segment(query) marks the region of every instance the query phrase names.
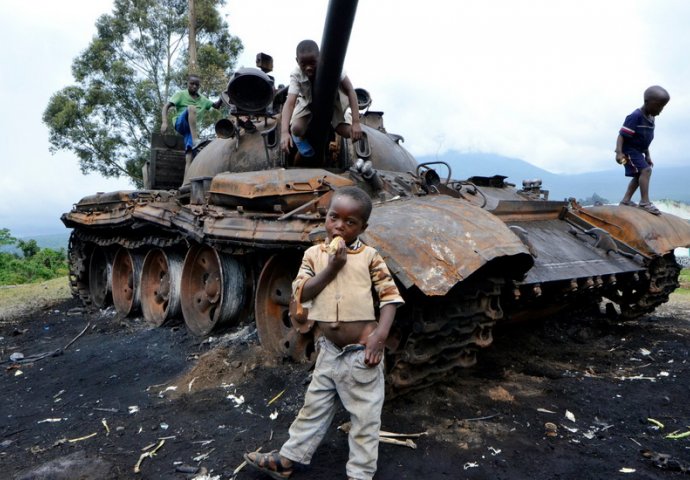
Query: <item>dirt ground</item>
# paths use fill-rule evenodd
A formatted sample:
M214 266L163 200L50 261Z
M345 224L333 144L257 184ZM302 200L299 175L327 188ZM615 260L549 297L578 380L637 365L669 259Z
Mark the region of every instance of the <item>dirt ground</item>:
M253 325L239 325L203 341L188 334L183 325L150 329L142 320L118 319L111 310L88 313L69 300L0 322L1 397L0 424L0 477L16 479L230 479L246 451L278 448L287 437L288 426L301 406L309 372L289 362L272 364L263 358ZM687 476L683 471L690 463L690 424L690 297L673 294L672 301L641 320L621 323L603 318L558 318L497 329L493 346L482 352L478 365L438 385L387 401L383 416L384 431L427 434L413 440L418 448L381 444L377 479L673 479ZM311 465L297 470L295 480L344 478L348 439L336 427L348 419L341 409ZM263 478L246 468L234 477L240 480ZM154 455L142 458L139 473L133 471L142 454L156 450Z

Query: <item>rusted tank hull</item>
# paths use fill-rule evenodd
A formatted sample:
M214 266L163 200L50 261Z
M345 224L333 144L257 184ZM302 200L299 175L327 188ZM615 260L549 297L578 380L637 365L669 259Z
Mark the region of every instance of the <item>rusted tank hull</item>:
M455 285L464 280L490 261L504 258L510 261L505 263L506 276L520 278L532 265L532 259L525 245L496 217L481 209L451 197L431 196L384 204L375 209L363 238L366 242L379 250L397 277L407 288L416 287L427 296L439 296L447 294Z
M650 256L662 256L671 252L677 247L690 247L690 222L671 214L653 215L639 208L624 206L596 206L578 209L574 212L585 220L607 231L616 238L630 245L636 249Z

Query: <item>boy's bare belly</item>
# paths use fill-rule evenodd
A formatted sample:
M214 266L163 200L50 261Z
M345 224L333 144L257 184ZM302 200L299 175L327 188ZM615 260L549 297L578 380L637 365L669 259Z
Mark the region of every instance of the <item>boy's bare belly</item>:
M375 330L378 325L377 321L356 321L352 322L318 322L321 331L327 339L336 345L341 348L351 344L365 344L368 336Z

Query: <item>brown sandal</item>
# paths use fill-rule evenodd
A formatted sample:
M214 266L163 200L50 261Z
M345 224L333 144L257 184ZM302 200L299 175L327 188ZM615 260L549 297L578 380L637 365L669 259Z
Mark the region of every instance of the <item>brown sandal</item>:
M247 465L277 480L286 479L290 477L293 472L292 466L288 467L284 467L281 462L281 457L278 451L274 451L267 453L252 452L244 454L244 458L247 463ZM249 455L256 455L253 459Z
M658 209L654 204L650 202L651 203L639 203L638 207L643 209L650 213L654 214L655 215L661 215L661 213Z

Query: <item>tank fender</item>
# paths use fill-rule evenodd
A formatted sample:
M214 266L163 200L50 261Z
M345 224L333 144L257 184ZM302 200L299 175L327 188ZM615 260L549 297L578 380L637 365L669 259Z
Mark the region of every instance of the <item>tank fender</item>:
M582 208L574 208L573 213L589 223L607 231L615 238L627 244L646 255L654 256L667 254L679 247L690 247L690 222L672 214L666 213L659 215L654 215L640 208L627 206L619 206L606 205Z
M501 274L506 277L520 278L533 266L533 259L526 245L497 217L482 209L455 198L443 196L427 196L387 203L374 208L367 228L361 237L366 244L376 248L381 254L395 277L407 288L415 286L428 296L445 295L454 286L491 261L501 259Z

